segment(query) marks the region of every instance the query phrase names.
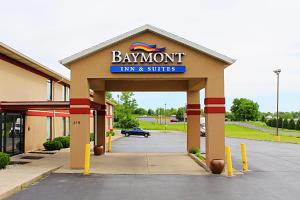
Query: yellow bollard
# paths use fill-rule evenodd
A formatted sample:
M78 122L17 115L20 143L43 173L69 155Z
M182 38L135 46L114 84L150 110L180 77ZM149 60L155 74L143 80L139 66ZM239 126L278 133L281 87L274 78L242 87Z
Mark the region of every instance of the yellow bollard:
M108 143L108 152L111 152L112 150L112 136L113 135L109 134Z
M233 176L232 163L231 157L231 153L230 146L228 145L226 145L225 150L226 156L227 172L227 176Z
M85 153L85 160L84 171L84 175L89 175L90 163L90 144L86 144Z
M243 172L248 171L248 166L246 152L246 145L243 143L240 144L241 149L242 161L242 170L245 171Z

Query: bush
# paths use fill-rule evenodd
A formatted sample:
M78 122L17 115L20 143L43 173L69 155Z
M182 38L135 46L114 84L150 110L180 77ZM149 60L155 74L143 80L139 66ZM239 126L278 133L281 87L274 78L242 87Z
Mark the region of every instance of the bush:
M0 169L5 169L8 164L10 163L10 158L8 154L1 152L0 153Z
M108 135L114 136L115 134L116 133L112 131L108 131L107 133L106 131L106 137L110 136Z
M139 124L138 120L130 116L126 116L128 117L125 117L119 120L119 121L116 125L116 127L121 128L129 129L130 128L138 127L139 125Z
M90 133L90 141L94 141L95 140L94 133Z
M288 124L288 129L295 129L295 123L294 119L291 119Z
M191 151L192 154L195 154L200 153L200 149L198 148L193 148Z
M48 141L43 144L44 148L49 151L57 150L61 150L59 149L63 148L63 146L61 142L57 140L52 140L54 141Z
M53 140L53 141L57 141L61 142L61 143L64 149L65 148L69 148L70 144L70 137L68 136L64 136L66 137L58 137Z
M267 126L270 126L271 128L271 119L267 119L269 120L265 120L267 121L265 122Z
M288 121L286 117L283 122L283 126L281 126L285 129L289 128L288 127Z
M277 125L277 119L276 118L272 118L271 121L271 127L276 127Z
M265 122L266 122L266 119L264 115L262 115L260 121Z
M300 130L300 119L298 119L295 127L296 130Z
M199 152L198 152L194 155L197 157L202 160L203 158L202 154Z

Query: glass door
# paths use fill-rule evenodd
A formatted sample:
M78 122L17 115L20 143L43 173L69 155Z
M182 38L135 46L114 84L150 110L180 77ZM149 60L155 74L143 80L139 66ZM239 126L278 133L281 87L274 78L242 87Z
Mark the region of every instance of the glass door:
M5 133L4 129L5 131L4 126L4 113L0 113L0 152L4 151L4 137L5 139L4 134Z
M14 155L19 154L24 152L24 118L22 114L20 113L5 113L4 116L4 151L10 155Z

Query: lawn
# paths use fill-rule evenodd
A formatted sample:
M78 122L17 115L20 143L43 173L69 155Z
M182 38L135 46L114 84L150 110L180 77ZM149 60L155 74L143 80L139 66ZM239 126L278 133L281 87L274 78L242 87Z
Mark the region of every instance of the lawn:
M161 124L154 122L147 121L143 120L139 120L140 126L142 128L148 130L165 130L165 125L163 124ZM185 132L186 130L186 125L182 124L175 123L173 124L167 124L166 126L166 130L181 131Z
M254 139L259 140L274 141L274 133L261 131L247 128L241 126L235 125L231 125L227 124L225 127L225 136L228 137L239 138ZM300 144L300 137L292 136L281 136L281 142L285 142L294 143Z
M241 126L229 124L225 124L225 136L228 137L239 138L252 139L270 141L274 141L274 133L261 131L253 129L247 128ZM145 120L140 120L140 127L147 130L165 130L165 125L154 122L144 121ZM175 124L167 124L166 126L166 130L181 131L186 132L186 125L182 124L177 124L173 123ZM295 143L300 144L300 137L292 136L281 136L281 142Z
M276 130L276 128L267 126L264 122L258 121L251 121L247 123L249 123L249 124L261 127L266 128L273 130ZM294 130L296 129L290 130L292 129L287 129L279 128L280 132L282 129L282 131L289 132L299 132L300 134L300 130Z

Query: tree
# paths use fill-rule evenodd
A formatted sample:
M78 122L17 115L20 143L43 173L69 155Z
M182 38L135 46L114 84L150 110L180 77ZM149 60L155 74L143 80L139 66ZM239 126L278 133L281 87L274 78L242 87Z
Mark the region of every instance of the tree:
M234 98L233 104L231 108L231 111L234 117L234 120L239 121L244 121L249 120L256 121L258 117L259 111L259 105L251 100L244 98L236 98L235 100Z
M294 119L290 119L289 123L288 124L288 129L295 129L295 123Z
M288 127L288 119L286 117L283 122L283 124L282 128L287 129Z
M167 116L176 115L177 111L177 109L175 108L169 108L171 109L166 109L166 114Z
M147 110L146 110L143 108L139 108L135 109L133 113L139 115L147 115Z
M113 96L112 98L112 93L110 92L105 92L105 97L107 100L114 101Z
M269 119L267 120L265 121L267 122L265 122L267 126L270 126L271 128L271 121L273 120Z
M149 108L147 112L149 116L153 116L155 114L154 110L150 109Z
M300 130L300 119L298 119L295 127L296 130Z
M157 108L155 112L157 116L158 115L163 115L164 113L164 108Z
M116 126L119 128L123 128L127 129L137 127L139 126L139 121L131 116L125 116L124 118L120 119Z
M266 121L265 116L263 114L261 117L261 121L264 122Z
M234 117L232 113L230 112L226 112L225 116L225 120L229 121L233 121L234 119ZM201 113L202 113L202 112L201 111Z
M181 107L179 108L178 109L176 115L176 119L180 120L178 121L183 121L184 119L185 107Z
M133 98L134 94L131 92L122 92L120 99L121 99L121 103L116 105L115 108L114 116L115 126L119 128L128 128L137 127L139 124L138 120L137 120L133 117L132 116L133 112L135 111L138 105L137 104L135 99Z
M272 118L271 121L271 127L276 127L277 125L277 119L276 118Z
M138 105L135 99L133 98L134 94L131 92L122 92L120 99L123 106L123 112L124 112L132 114L135 109L136 109Z

